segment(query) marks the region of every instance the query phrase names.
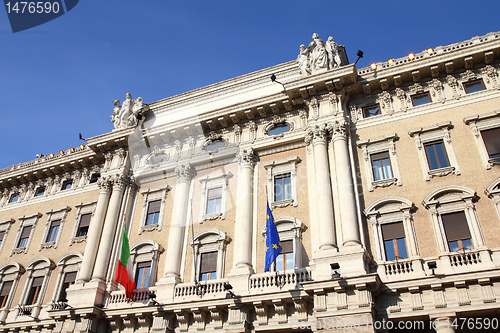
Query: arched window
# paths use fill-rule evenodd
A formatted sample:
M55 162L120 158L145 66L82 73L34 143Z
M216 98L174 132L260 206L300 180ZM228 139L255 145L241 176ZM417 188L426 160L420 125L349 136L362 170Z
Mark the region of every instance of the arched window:
M456 185L458 186L446 186L440 187L428 194L423 201L424 206L429 210L432 220L440 253L458 252L481 248L485 246L484 241L479 225L475 210L474 203L477 197L475 191L469 188Z
M191 237L190 244L193 246L194 252L192 281L203 281L223 278L225 259L225 250L227 238L226 234L216 229L207 229L196 233L192 239Z
M142 240L133 244L130 251L131 257L131 261L133 265L134 279L137 289L148 288L152 286L156 283L158 267L159 254L163 252L163 248L157 243L151 240Z
M499 217L500 219L500 178L497 178L489 185L485 191L485 194L491 199L492 199L495 205L496 210Z
M43 302L44 297L50 276L51 273L55 266L53 262L50 259L42 257L37 257L28 263L27 268L27 281L21 297L21 301L19 308L18 316L29 316L37 318L40 312Z
M74 251L66 254L59 259L57 263L58 271L58 275L55 289L52 298L52 302L57 303L63 303L67 302L67 295L66 291L69 287L75 283L80 266L83 258L82 254Z
M15 294L20 277L25 271L25 270L22 266L15 262L8 262L0 267L0 322L5 322L13 299Z
M284 270L297 269L303 267L302 258L303 249L301 240L302 238L303 225L301 221L293 217L287 216L275 216L275 221L280 239L280 242L282 246L282 251L281 253L271 267L271 270L280 271ZM266 225L265 225L260 228L260 231L265 238L267 230Z

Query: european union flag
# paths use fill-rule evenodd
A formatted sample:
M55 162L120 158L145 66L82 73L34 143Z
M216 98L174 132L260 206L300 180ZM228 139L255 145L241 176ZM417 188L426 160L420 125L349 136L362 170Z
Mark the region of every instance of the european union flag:
M267 229L266 234L266 253L265 268L265 272L269 271L269 269L272 264L281 252L282 248L280 241L279 236L276 225L274 221L274 218L271 211L268 203L267 203L266 226Z

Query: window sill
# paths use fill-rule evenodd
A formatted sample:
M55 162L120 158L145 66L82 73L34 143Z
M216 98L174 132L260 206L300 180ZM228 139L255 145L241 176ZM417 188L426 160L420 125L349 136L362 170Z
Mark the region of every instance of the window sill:
M147 232L151 232L157 230L159 230L159 224L152 224L150 225L146 225L142 226L140 230L140 234L145 231Z
M281 208L289 206L296 204L295 203L294 199L288 199L286 200L276 201L271 203L272 208L277 208L275 207Z
M86 234L85 236L81 236L72 238L70 244L71 246L74 243L81 243L85 241L86 241L87 237Z
M489 159L488 162L494 165L500 165L500 158L491 158L493 159Z
M386 187L395 184L399 183L398 182L397 178L389 178L387 179L377 180L372 182L372 186L373 188L380 187Z
M455 167L451 166L443 168L429 170L428 174L432 177L437 176L445 176L455 171Z
M45 242L47 243L42 243L40 246L40 250L42 249L55 248L56 248L55 243L56 242Z
M202 223L207 220L215 220L219 218L223 219L222 218L223 214L220 212L216 213L206 214L202 216L201 223Z
M11 251L11 255L14 254L28 253L27 252L27 248L23 247L24 248L16 248Z

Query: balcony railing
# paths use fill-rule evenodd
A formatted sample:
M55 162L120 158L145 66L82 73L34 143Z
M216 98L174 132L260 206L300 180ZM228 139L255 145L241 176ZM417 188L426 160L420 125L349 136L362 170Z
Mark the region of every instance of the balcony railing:
M299 287L300 283L313 280L312 278L310 270L306 268L299 269L279 272L271 272L260 274L256 274L250 277L250 289L282 288L285 287L289 288L292 287Z
M414 272L413 265L412 261L399 261L395 262L388 262L384 264L385 268L385 274L389 276L399 275L404 274L408 274Z
M156 295L155 290L143 289L145 290L134 290L133 293L132 299L127 298L126 294L124 290L116 291L111 292L107 300L107 306L115 304L124 303L130 303L134 302L141 303L148 303L151 298L151 294Z
M227 280L216 280L214 281L205 281L197 283L186 283L180 284L175 287L175 297L203 296L209 294L225 293L224 284L227 283Z
M463 252L465 253L461 253L451 254L449 257L451 266L454 267L462 267L467 266L480 265L481 264L481 260L479 252Z

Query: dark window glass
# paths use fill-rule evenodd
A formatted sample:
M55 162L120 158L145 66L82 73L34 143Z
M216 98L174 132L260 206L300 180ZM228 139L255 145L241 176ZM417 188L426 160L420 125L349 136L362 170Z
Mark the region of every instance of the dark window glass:
M3 242L3 240L5 236L5 231L0 231L0 248Z
M151 263L152 262L140 262L137 264L135 280L137 289L138 288L146 288L150 286Z
M225 142L221 139L213 141L206 146L206 150L208 151L212 151L216 150L225 146Z
M493 159L494 158L500 158L500 128L496 128L492 129L481 131L481 134L487 150L489 157Z
M291 240L287 240L285 241L281 241L282 250L281 252L276 259L276 271L280 271L285 270L292 269L294 268L293 255L293 241Z
M220 213L221 211L222 188L222 187L220 187L216 188L208 189L207 194L207 202L206 213L209 214L216 213Z
M291 174L289 173L285 173L287 174L277 175L274 178L274 188L275 192L274 193L275 201L279 201L291 199Z
M9 199L9 203L17 202L19 199L19 193L15 193L11 195Z
M35 192L34 197L37 197L42 196L46 193L45 192L46 187L45 186L41 186L37 188Z
M430 170L432 170L447 167L449 166L449 162L444 146L443 141L439 141L435 142L424 144Z
M481 91L485 89L483 81L480 79L481 80L471 81L473 82L464 83L465 90L467 94L473 93Z
M61 222L61 220L55 220L51 222L49 230L47 237L46 242L55 242L57 238L57 237Z
M278 135L289 131L290 129L289 125L285 123L281 123L274 126L268 131L268 134L272 136L274 135Z
M402 222L398 222L394 223L385 224L381 225L382 237L383 237L386 259L388 261L404 259L408 258L405 237L404 227Z
M76 236L77 237L86 236L88 232L89 227L92 215L91 213L86 213L88 214L82 214L80 218L80 221Z
M70 286L74 284L76 280L77 272L69 272L64 275L63 284L62 284L58 300L60 302L67 302L67 295L66 291Z
M373 117L371 116L381 115L379 106L378 104L376 105L365 107L363 109L363 114L364 118Z
M9 296L13 283L13 281L4 281L0 290L0 308L2 308L6 306L7 300Z
M26 305L33 305L37 302L44 279L44 277L36 277L32 279L32 283L28 296L26 303Z
M413 106L418 106L426 104L431 102L430 95L427 93L422 93L424 94L415 95L410 98L412 98Z
M219 252L216 251L212 252L202 253L200 257L201 262L200 263L200 280L203 281L209 280L216 279L216 277L217 261L218 253Z
M153 225L158 224L159 220L160 211L161 205L161 200L156 200L148 203L148 209L147 214L146 225Z
M371 156L374 178L376 181L386 179L392 178L393 177L390 163L389 154L388 152L381 152L383 153L372 154Z
M464 212L460 211L441 215L443 225L449 246L450 252L454 252L472 249L471 236L466 217Z
M72 188L73 181L74 180L71 179L63 181L62 185L61 190L67 190Z
M92 173L91 177L90 178L89 183L96 183L98 180L100 176L100 173L96 172L97 173Z
M31 232L32 226L27 226L23 228L18 244L17 248L24 248L27 246L28 242Z

